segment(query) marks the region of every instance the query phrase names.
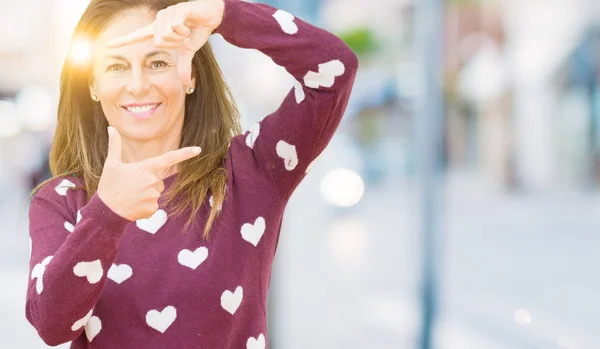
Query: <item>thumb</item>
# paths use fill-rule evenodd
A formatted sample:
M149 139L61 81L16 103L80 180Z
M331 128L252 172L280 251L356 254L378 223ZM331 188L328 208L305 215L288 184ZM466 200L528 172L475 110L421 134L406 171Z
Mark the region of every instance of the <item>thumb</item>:
M187 86L191 85L192 61L193 60L194 52L188 50L184 50L179 54L178 69L178 73L183 85Z
M119 132L113 127L109 126L108 128L109 138L108 151L106 160L104 165L105 167L114 168L120 165L121 161L121 138Z

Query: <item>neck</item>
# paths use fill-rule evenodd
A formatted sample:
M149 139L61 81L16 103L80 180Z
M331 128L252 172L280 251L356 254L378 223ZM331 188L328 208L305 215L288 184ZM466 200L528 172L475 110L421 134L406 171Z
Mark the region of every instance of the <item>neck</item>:
M154 139L147 141L141 141L133 139L122 138L122 161L125 163L134 163L144 161L144 160L159 156L170 151L179 149L180 139L179 134L177 137L173 137L170 139ZM173 166L169 171L166 176L174 174L178 172L177 166Z

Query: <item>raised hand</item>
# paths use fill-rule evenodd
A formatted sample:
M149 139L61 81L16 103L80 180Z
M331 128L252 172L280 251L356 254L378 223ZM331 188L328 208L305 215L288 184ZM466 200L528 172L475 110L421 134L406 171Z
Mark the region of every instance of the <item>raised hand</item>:
M197 0L188 2L182 2L159 11L154 22L147 26L134 31L124 36L114 39L107 43L107 47L118 47L144 41L153 38L157 48L177 48L179 53L178 71L184 85L189 86L191 82L191 65L194 54L205 44L212 33L221 23L224 11L224 0Z
M187 147L176 150L136 163L122 163L121 158L121 138L119 132L115 129L109 126L109 148L98 187L98 195L109 208L119 215L132 221L143 218L150 218L159 209L158 200L164 190L163 180L172 166L198 155L201 151L200 147Z

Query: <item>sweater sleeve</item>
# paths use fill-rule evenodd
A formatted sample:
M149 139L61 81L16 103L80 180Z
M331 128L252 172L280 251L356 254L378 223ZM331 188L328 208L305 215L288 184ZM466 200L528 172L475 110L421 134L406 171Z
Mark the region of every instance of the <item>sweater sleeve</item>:
M107 272L115 258L119 241L129 221L115 213L95 194L88 203L73 214L77 194L72 182L65 179L60 182L52 181L46 184L32 199L29 210L29 227L31 247L30 272L26 301L26 317L46 344L53 346L68 342L76 338L82 333L106 282Z
M302 21L291 14L264 4L251 3L237 0L225 0L224 16L221 25L214 31L228 42L240 48L256 49L270 57L275 63L283 67L295 78L296 82L276 111L264 118L244 134L246 146L251 148L255 165L274 185L283 198L288 199L310 168L310 164L318 157L330 141L340 122L348 102L358 67L358 58L343 41L331 33ZM261 81L256 81L258 89Z

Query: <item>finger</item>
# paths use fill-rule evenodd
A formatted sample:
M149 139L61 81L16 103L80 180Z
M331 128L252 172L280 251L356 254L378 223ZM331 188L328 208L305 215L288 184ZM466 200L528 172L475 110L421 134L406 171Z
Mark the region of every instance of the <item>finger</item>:
M177 42L171 42L163 41L157 44L156 45L157 48L170 49L177 49L181 48L182 44Z
M155 188L159 193L163 193L165 188L164 182L161 180L159 180L155 186Z
M176 33L172 27L172 18L174 12L171 7L158 12L156 17L154 37L154 42L157 47L166 48L174 48L182 46L186 37Z
M109 126L108 128L109 138L109 142L108 151L104 166L110 168L114 168L119 166L121 162L121 138L119 132L114 128Z
M158 11L156 15L156 19L154 23L154 42L157 46L164 41L164 36L165 36L173 31L166 27L166 15L168 15L166 9Z
M191 86L191 82L192 62L195 52L189 50L184 48L180 50L178 61L178 73L184 86Z
M171 151L153 158L149 159L145 161L145 165L149 168L156 171L157 170L164 169L182 162L200 154L201 150L200 147L187 147L172 151Z
M172 44L174 43L181 47L185 44L186 37L180 35L174 32L173 32L162 35L161 37L155 37L155 44L159 47L164 43L168 44Z
M109 41L106 46L111 48L115 48L136 43L148 40L154 37L154 23L153 23L145 27L134 31L128 34L114 39Z
M186 37L190 34L190 30L185 24L186 14L182 7L178 5L173 12L173 16L172 16L170 25L174 32L181 36Z

